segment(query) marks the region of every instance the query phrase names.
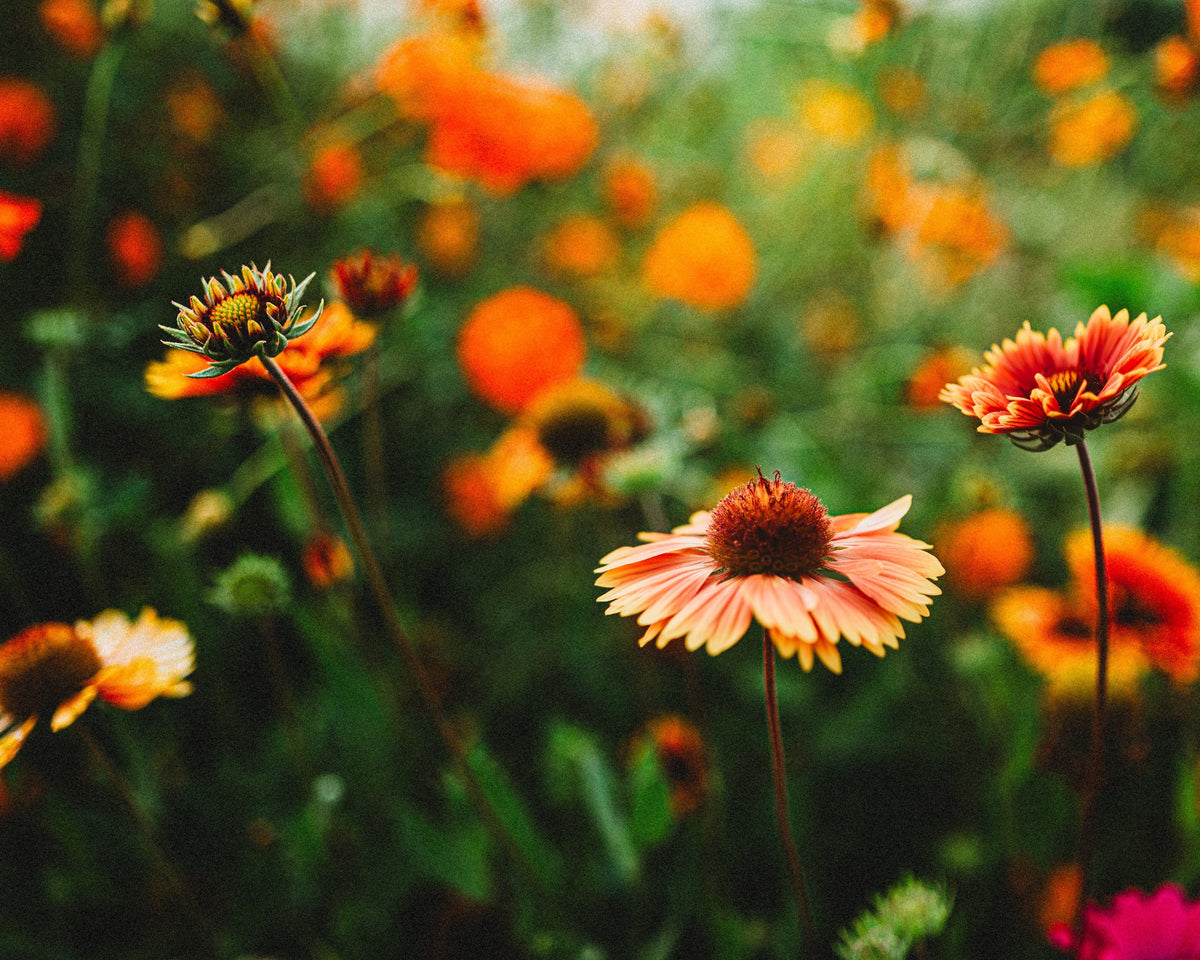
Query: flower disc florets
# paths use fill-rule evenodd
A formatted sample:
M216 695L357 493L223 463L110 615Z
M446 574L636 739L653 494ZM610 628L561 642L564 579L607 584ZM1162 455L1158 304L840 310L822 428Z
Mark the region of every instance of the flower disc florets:
M269 264L260 272L255 265L243 266L240 277L223 272L224 284L212 276L204 285L204 299L192 296L187 306L176 302L179 313L176 327L159 326L174 339L163 341L166 345L203 355L212 365L189 377L204 378L219 376L254 357L275 357L284 350L289 341L306 333L319 318L324 305L322 301L312 315L301 321L305 308L301 299L313 273L298 284L290 277L272 274Z
M46 623L28 628L7 642L3 648L4 655L0 659L0 705L5 713L23 719L28 716L52 713L58 705L76 693L101 670L102 664L92 644L80 636L75 629L64 623Z
M819 499L808 490L784 480L777 471L771 480L762 476L733 490L714 509L707 533L708 553L731 576L769 574L798 581L814 574L823 566L829 554L834 531L828 512Z

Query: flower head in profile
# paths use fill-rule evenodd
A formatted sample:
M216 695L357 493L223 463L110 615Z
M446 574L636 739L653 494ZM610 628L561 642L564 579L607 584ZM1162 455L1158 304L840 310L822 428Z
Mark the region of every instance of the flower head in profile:
M1149 895L1135 888L1116 894L1108 906L1102 907L1090 902L1084 909L1082 933L1076 951L1077 960L1190 960L1200 954L1200 902L1190 901L1182 888L1174 884L1165 884ZM1076 949L1070 931L1060 928L1051 939L1062 949Z
M912 501L908 495L872 513L832 516L810 491L762 474L731 492L710 512L700 511L670 534L642 533L643 545L621 547L602 558L597 585L610 588L599 600L610 604L606 612L638 617L638 623L647 628L639 643L655 640L659 648L682 636L689 651L705 647L714 656L736 643L757 618L783 657L796 655L807 672L817 657L833 672L841 672L840 637L881 657L905 635L901 619L919 623L929 612L930 598L941 592L933 580L945 572L926 544L895 531Z
M135 622L116 610L105 611L91 621L78 621L73 627L64 623L44 623L29 627L0 646L0 730L7 731L0 739L0 767L12 760L40 716L49 716L52 730L59 731L72 723L97 697L125 710L140 709L159 696L178 697L189 693L192 687L185 679L194 666L192 639L183 623L158 616L154 609L144 608Z
M282 353L290 341L303 335L317 322L324 307L323 301L311 316L301 319L306 308L301 301L305 289L315 274L311 274L300 283L272 273L269 264L261 271L253 265L243 267L240 277L223 272L224 284L212 276L204 285L204 299L192 296L188 305L174 303L179 310L176 327L159 325L173 339L163 341L166 345L200 355L211 364L202 370L188 375L195 378L216 377L255 357L274 357Z
M1007 434L1016 446L1036 451L1049 449L1064 440L1069 446L1083 441L1086 431L1121 418L1137 399L1140 379L1162 368L1163 345L1169 336L1159 317L1149 321L1144 313L1131 322L1126 309L1112 317L1107 306L1101 306L1065 342L1055 328L1047 334L1033 331L1027 322L1014 340L1008 339L984 353L987 363L942 389L941 400L980 420L979 433Z
M375 317L395 308L403 307L416 288L419 272L415 265L406 262L397 254L379 254L367 248L335 261L331 269L332 280L339 296L359 317Z

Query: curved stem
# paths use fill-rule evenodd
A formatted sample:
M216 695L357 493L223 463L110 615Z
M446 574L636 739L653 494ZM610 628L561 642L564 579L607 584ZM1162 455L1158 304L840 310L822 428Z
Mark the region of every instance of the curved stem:
M766 709L771 747L776 811L781 837L791 879L794 896L808 956L813 958L817 957L817 944L803 870L789 819L785 765L775 683L775 649L768 630L763 627L763 662Z
M437 729L450 754L478 814L515 860L536 880L537 874L505 826L470 765L465 744L445 716L435 687L402 623L374 550L367 535L363 521L351 494L343 470L322 426L287 375L271 357L262 357L261 361L307 429L326 473L361 564L368 587L380 611L388 635L400 652Z
M1081 934L1083 909L1090 895L1097 797L1103 774L1103 753L1104 729L1107 700L1108 637L1109 629L1108 588L1099 497L1094 470L1085 442L1081 441L1076 445L1087 498L1095 561L1097 609L1096 639L1097 643L1097 666L1095 696L1091 723L1090 744L1082 796L1078 855L1082 879L1080 896L1075 921L1076 932Z

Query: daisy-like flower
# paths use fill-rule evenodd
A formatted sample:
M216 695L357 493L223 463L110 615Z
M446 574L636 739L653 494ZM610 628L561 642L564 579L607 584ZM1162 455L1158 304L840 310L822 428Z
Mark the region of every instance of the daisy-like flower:
M158 696L179 697L191 692L191 684L184 679L193 670L193 643L184 623L161 617L152 609L145 608L135 622L116 610L105 611L91 621L78 621L73 627L64 623L43 623L28 628L0 646L0 732L0 767L8 763L15 755L40 717L49 715L52 730L59 731L72 723L97 697L126 710L140 709Z
M1149 321L1144 313L1131 322L1126 309L1113 316L1103 305L1065 341L1053 327L1048 334L1033 331L1027 321L1015 340L1007 339L984 354L987 364L945 386L939 397L965 414L980 419L979 433L1005 434L1020 448L1037 451L1047 450L1064 440L1069 446L1081 443L1087 431L1123 417L1137 398L1141 378L1163 368L1163 346L1169 335L1159 317Z
M200 355L210 362L210 366L188 376L195 378L207 378L221 375L254 357L274 357L282 353L290 341L305 334L319 319L324 306L323 300L310 317L300 319L306 310L300 299L315 274L311 274L300 283L272 273L269 262L261 272L255 265L243 266L240 277L223 272L224 284L212 276L204 285L204 301L193 295L187 306L176 302L179 313L176 327L159 325L173 339L163 341L166 345Z
M1133 888L1115 895L1107 908L1090 903L1083 913L1083 929L1076 955L1079 960L1191 960L1200 954L1200 901L1189 901L1184 890L1176 884L1164 884L1150 895ZM1060 927L1051 938L1062 949L1073 948L1069 930Z
M381 255L366 248L333 262L331 274L338 296L360 317L374 317L405 304L416 288L419 268L404 261L396 254Z
M597 585L610 588L599 600L610 604L606 612L638 616L638 623L647 628L639 643L655 640L659 648L682 636L689 651L705 646L715 656L743 637L753 618L760 622L783 657L797 656L803 669L810 670L816 657L835 673L842 670L837 643L841 637L880 656L905 635L901 620L918 622L928 615L930 598L941 592L933 580L945 571L925 543L895 532L912 501L908 495L870 514L831 516L814 494L776 475L770 479L760 476L733 490L710 512L700 511L670 534L642 533L643 545L619 548L602 558Z

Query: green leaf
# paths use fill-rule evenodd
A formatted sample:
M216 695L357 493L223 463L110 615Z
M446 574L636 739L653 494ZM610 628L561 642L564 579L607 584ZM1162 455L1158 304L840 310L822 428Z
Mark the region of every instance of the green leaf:
M659 844L671 834L675 821L670 800L670 787L652 744L645 743L638 750L628 775L627 781L631 804L631 819L630 830L633 841L639 849L649 849Z

